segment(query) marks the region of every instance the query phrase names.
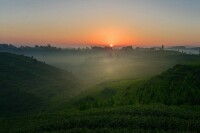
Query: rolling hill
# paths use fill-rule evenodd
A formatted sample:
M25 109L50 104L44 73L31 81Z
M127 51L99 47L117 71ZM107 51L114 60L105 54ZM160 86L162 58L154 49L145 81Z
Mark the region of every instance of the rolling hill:
M194 65L177 65L160 74L149 79L143 80L145 79L137 80L128 80L113 82L107 82L97 85L92 88L85 94L80 96L73 101L73 106L77 106L81 109L84 109L96 107L104 107L128 105L141 105L154 104L175 105L173 106L182 105L200 105L200 76L199 78L200 72L200 65L196 64Z
M136 90L136 94L137 98L135 100L140 103L144 104L153 103L161 103L167 105L181 105L185 104L192 105L200 105L200 76L199 78L200 72L200 66L198 65L176 65L176 66L166 71L159 75L154 77L146 82L142 85Z
M21 55L17 55L8 53L0 53L0 127L0 132L4 133L13 132L11 133L30 132L42 132L50 133L57 132L108 132L113 133L130 132L167 132L200 132L200 120L199 105L200 101L199 97L200 93L200 66L197 62L192 65L177 65L158 75L147 79L136 79L113 81L109 81L96 85L83 93L74 96L80 86L77 79L69 72L48 65L35 59Z
M5 53L1 52L0 55L0 108L0 112L8 112L6 113L15 112L24 112L31 111L43 108L43 109L47 109L54 105L59 104L59 101L64 101L70 97L73 93L76 88L77 84L77 79L69 72L59 69L38 61L32 57L28 57L21 55L17 55L9 53Z

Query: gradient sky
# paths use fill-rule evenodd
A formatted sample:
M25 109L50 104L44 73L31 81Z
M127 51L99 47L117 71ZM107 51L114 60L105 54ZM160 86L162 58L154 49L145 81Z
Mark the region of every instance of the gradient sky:
M24 45L46 44L51 43L65 46L76 44L89 45L93 44L106 45L129 45L127 44L136 45L200 45L200 0L0 0L0 43L10 43Z

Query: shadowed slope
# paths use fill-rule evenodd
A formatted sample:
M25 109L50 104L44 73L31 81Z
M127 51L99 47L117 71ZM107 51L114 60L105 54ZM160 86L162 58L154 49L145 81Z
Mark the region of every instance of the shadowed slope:
M47 108L57 102L68 99L75 89L76 84L75 83L76 78L72 74L68 72L48 65L44 63L40 62L35 59L23 56L24 55L18 55L7 53L0 53L0 102L1 104L0 111L7 112L13 112L20 111L24 112L31 109L32 110L36 109L40 107Z

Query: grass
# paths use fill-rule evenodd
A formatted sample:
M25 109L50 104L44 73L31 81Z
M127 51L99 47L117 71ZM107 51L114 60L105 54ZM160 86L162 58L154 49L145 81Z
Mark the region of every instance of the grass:
M177 62L184 62L185 65L178 65L156 76L150 77L152 75L145 75L137 77L140 72L136 74L136 78L111 80L109 79L93 86L86 90L82 90L82 93L75 96L75 93L81 92L80 90L77 90L78 85L77 80L71 73L48 65L35 59L23 56L6 53L0 53L0 105L0 133L6 133L37 132L41 133L64 132L109 132L113 133L122 132L182 132L200 132L200 111L199 98L200 92L199 63L199 56L188 55L179 55L174 56L169 53L162 52L153 58L146 56L147 60L152 59L150 67L147 71L151 68L154 74L163 69ZM167 62L165 65L157 63L163 58L164 61L172 59L172 62ZM152 68L153 63L158 64L158 67ZM144 70L145 67L137 70ZM159 55L163 57L158 58Z
M29 111L44 110L54 106L61 102L66 101L75 91L78 83L75 83L76 79L72 74L66 71L53 67L42 62L40 62L35 59L29 57L7 53L0 53L0 105L1 103L0 109L0 113L21 113Z
M3 129L1 132L11 133L24 132L46 132L44 133L51 132L111 132L131 132L135 131L140 132L200 132L200 125L199 127L200 120L200 113L190 110L179 107L172 106L156 105L146 105L141 106L127 106L111 108L104 108L98 109L94 108L87 110L82 111L78 110L71 110L58 112L33 115L19 116L11 119L9 118L5 118L0 120L0 124Z
M176 66L158 75L148 79L132 80L125 80L113 82L108 82L102 83L93 87L84 94L82 94L76 97L69 103L72 107L76 106L80 109L95 108L109 107L113 107L125 105L153 104L176 105L199 105L200 101L199 97L200 95L200 77L199 79L200 71L200 65L176 65Z

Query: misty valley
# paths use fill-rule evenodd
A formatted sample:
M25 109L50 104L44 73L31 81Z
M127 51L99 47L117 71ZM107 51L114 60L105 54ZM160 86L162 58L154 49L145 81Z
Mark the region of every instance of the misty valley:
M0 0L0 133L200 133L200 7L200 0Z
M97 47L97 46L81 48L59 48L50 46L18 47L12 45L0 44L0 132L17 132L80 132L175 132L200 132L200 76L200 54L185 53L181 50L174 49L173 47L169 48L160 47L156 48L144 48L140 47L134 48L130 46L118 48L106 47Z

